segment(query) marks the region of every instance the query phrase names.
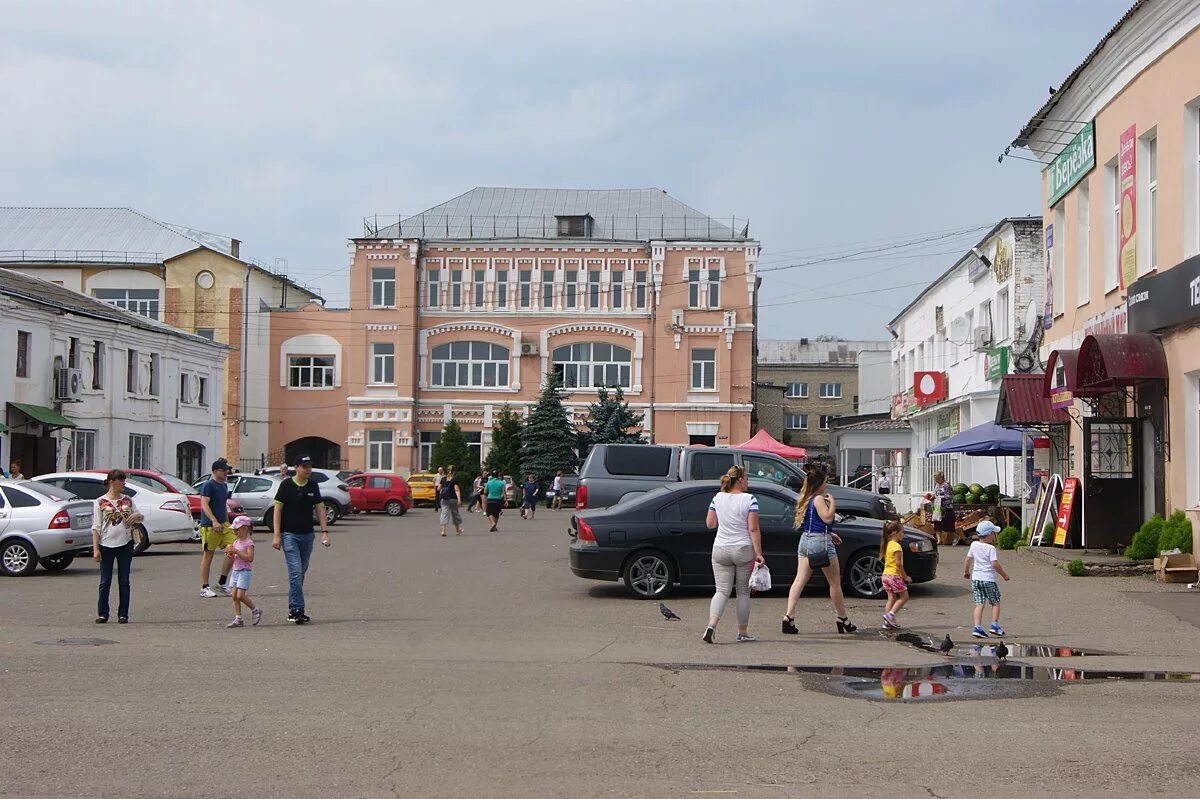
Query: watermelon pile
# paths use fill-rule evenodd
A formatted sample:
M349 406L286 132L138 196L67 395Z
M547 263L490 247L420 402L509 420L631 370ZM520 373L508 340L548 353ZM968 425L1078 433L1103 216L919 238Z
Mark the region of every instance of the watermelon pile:
M952 486L952 494L953 502L958 505L986 505L998 503L1001 495L999 485L991 484L986 487L976 483L969 484L959 483Z

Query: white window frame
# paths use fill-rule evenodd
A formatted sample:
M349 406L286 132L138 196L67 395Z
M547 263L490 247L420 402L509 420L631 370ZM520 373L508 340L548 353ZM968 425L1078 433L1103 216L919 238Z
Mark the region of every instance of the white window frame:
M1158 243L1157 184L1157 171L1158 153L1157 130L1153 135L1147 139L1146 145L1148 181L1147 185L1148 191L1147 224L1148 240L1148 255L1146 271L1152 271L1157 268L1159 249Z
M587 308L591 310L597 310L601 308L602 304L602 270L598 269L589 269L587 273Z
M533 299L532 269L521 269L518 274L518 300L517 304L519 309L528 309L532 307Z
M160 397L161 385L161 356L157 353L151 353L149 363L150 374L149 389L149 395L153 397Z
M1090 213L1090 192L1088 180L1084 180L1079 185L1076 191L1077 228L1076 233L1076 306L1081 307L1090 303L1090 242L1091 236Z
M464 287L463 283L464 275L464 269L451 269L449 275L449 308L456 310L462 310L465 306Z
M96 288L92 290L92 297L113 306L149 318L158 320L161 308L161 293L158 289Z
M809 386L808 382L803 382L796 381L787 383L785 397L789 399L807 399L809 396ZM797 387L793 392L793 387Z
M91 470L96 468L96 447L98 430L74 429L71 433L70 457L68 459L67 469L73 471Z
M1115 158L1105 165L1105 206L1108 210L1105 223L1104 290L1106 294L1119 288L1120 278L1120 203L1119 160Z
M564 388L571 391L586 390L602 387L631 389L633 376L633 351L620 344L604 341L566 343L554 348L551 354L552 369L560 373ZM608 359L597 357L597 346L611 348ZM602 380L597 380L597 374L602 374Z
M1065 202L1059 202L1054 211L1053 245L1050 249L1051 266L1053 286L1052 291L1053 314L1056 318L1065 312L1065 261L1064 254L1067 231L1065 208ZM969 330L969 338L973 336L973 326Z
M564 308L572 310L579 308L578 283L579 269L567 269L564 287Z
M713 347L693 347L690 351L690 367L689 371L690 381L690 390L697 392L717 392L716 379L716 358L717 348Z
M388 473L393 471L395 438L393 429L369 429L367 433L367 471Z
M703 284L703 278L704 270L698 267L688 269L688 300L687 307L690 309L699 309L703 307L701 303L704 297Z
M495 307L499 309L507 309L509 304L509 299L508 294L509 284L508 280L509 274L507 269L497 270L495 278Z
M153 436L144 434L129 433L128 468L135 469L151 469L153 458Z
M418 431L418 438L420 450L419 460L419 466L421 470L426 471L430 468L432 461L432 449L440 439L441 430L435 430L433 431Z
M208 389L208 377L196 375L199 387L198 391L197 404L203 407L207 407L209 404Z
M842 399L842 384L839 382L833 382L827 383L821 382L819 388L819 395L820 399Z
M1008 339L1011 333L1011 300L1009 288L1005 287L997 292L995 304L996 312L994 320L995 324L995 337L997 343ZM945 339L943 334L938 342L944 346Z
M785 423L784 428L788 430L808 430L808 414L785 414Z
M396 308L396 268L384 267L371 267L371 308Z
M555 270L548 268L543 268L541 272L541 290L540 299L541 307L545 310L553 310L555 303Z
M371 342L370 384L375 385L395 385L395 369L396 347L395 342Z
M707 282L704 293L705 297L706 307L710 309L718 309L721 307L720 302L720 269L717 267L710 267L707 271Z
M105 382L104 378L105 374L106 349L104 341L96 340L93 343L93 365L92 383L91 388L94 390L103 390Z
M648 301L648 275L647 270L634 270L634 298L633 303L635 309L640 310L646 309Z
M476 268L472 270L471 281L471 304L474 309L482 309L485 307L486 295L486 268Z
M181 404L189 405L193 404L191 398L191 383L192 375L188 372L182 370L179 374L179 400Z
M821 415L819 421L819 429L827 431L831 429L831 423L835 416L831 415Z
M17 341L15 367L15 376L19 378L29 378L31 371L32 335L30 331L17 330Z
M466 390L487 389L508 389L512 378L511 348L488 341L471 340L444 342L430 349L430 365L429 386L433 388L445 388ZM476 345L488 347L488 357L475 357ZM461 345L467 345L467 356L461 354ZM504 353L502 357L496 355L500 350ZM450 374L454 378L448 381Z
M426 270L426 304L428 308L439 308L441 304L440 283L440 269L435 267Z
M289 354L287 358L288 368L288 375L287 386L289 390L331 390L335 389L336 369L336 355L317 355ZM307 373L309 384L304 386L303 379ZM331 363L317 363L326 360Z
M613 310L624 310L625 269L613 269L611 273L611 293L609 307Z
M140 357L138 351L129 347L126 351L127 356L126 365L126 377L125 381L127 394L136 396L139 392L139 382L138 377Z

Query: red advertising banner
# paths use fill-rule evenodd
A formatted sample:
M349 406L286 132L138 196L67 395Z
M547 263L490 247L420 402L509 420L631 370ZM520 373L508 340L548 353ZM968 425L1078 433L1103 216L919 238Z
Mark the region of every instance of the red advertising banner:
M1063 546L1067 544L1074 502L1080 488L1079 478L1069 477L1064 480L1064 486L1059 505L1054 538L1054 546Z
M1119 153L1120 221L1119 239L1121 288L1125 289L1137 279L1136 220L1136 125L1132 125L1120 137Z

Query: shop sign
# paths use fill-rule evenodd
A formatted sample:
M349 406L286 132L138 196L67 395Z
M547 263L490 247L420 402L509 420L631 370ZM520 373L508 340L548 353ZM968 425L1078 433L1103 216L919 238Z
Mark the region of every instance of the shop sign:
M1083 337L1101 334L1123 334L1129 332L1128 323L1128 311L1126 305L1119 305L1105 312L1086 319L1082 327ZM1078 343L1073 348L1078 349Z
M948 381L946 372L919 371L914 373L914 395L918 406L923 407L937 402L946 399L948 395Z
M1080 487L1080 479L1073 477L1067 477L1063 482L1063 489L1059 505L1053 542L1055 546L1065 546L1067 543L1073 511L1074 502Z
M1050 400L1052 408L1059 409L1072 408L1074 399L1073 393L1067 386L1068 382L1065 365L1060 357L1055 359L1055 367L1050 376Z
M1127 301L1129 331L1137 333L1158 331L1181 325L1191 324L1200 321L1200 256L1194 256L1173 267L1155 275L1149 275L1138 280L1129 287Z
M1132 125L1120 136L1119 155L1119 180L1120 192L1119 221L1120 285L1123 290L1137 279L1136 225L1136 125Z
M1043 329L1047 331L1051 329L1053 322L1053 273L1052 268L1054 237L1054 224L1048 224L1045 229L1045 297L1043 321Z
M938 442L944 441L960 432L960 408L956 405L955 407L938 413L936 417L936 424L937 438Z
M1095 145L1094 122L1088 122L1075 136L1047 168L1047 186L1048 196L1047 205L1052 207L1084 177L1095 167Z
M985 356L985 368L986 378L990 381L1000 380L1004 375L1008 374L1009 360L1009 351L1007 347L999 347L988 350Z
M893 395L892 400L892 418L899 419L907 417L910 414L916 412L919 408L912 387L907 390Z

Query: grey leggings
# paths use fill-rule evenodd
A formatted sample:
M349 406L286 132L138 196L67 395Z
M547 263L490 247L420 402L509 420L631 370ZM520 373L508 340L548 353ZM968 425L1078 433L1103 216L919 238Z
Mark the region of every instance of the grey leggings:
M736 585L738 626L747 626L749 621L751 604L749 581L754 561L754 551L752 546L746 545L736 547L714 546L712 553L712 567L715 580L716 590L710 604L710 616L720 619L723 613L732 588Z

